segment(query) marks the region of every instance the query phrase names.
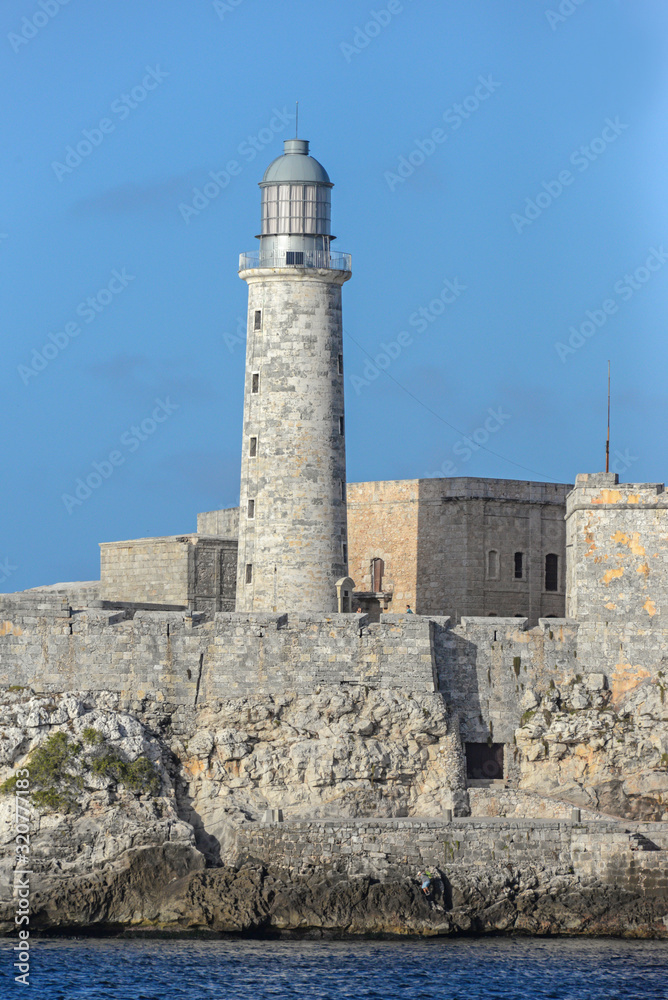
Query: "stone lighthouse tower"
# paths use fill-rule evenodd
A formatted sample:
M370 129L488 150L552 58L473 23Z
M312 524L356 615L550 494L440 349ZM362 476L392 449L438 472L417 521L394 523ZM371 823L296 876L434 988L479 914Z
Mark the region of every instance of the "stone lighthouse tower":
M259 252L240 255L239 275L248 285L248 320L241 477L237 611L311 610L330 613L337 610L337 581L347 576L347 533L341 287L351 276L350 255L331 252L331 180L322 165L309 155L309 143L295 138L284 142L284 154L270 163L259 186L263 194Z

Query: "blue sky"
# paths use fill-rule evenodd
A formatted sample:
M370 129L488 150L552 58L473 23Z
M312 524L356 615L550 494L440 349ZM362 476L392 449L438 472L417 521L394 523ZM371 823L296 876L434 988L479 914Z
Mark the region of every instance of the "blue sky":
M238 253L256 248L261 173L294 133L294 101L300 100L300 132L332 177L335 247L353 254L353 278L344 288L348 477L352 482L449 474L571 482L578 471L600 471L604 463L607 359L613 367L612 457L623 480L662 481L666 478L666 307L668 296L667 134L668 8L659 0L486 0L270 3L265 0L7 0L0 12L3 135L0 253L2 259L4 451L0 553L0 590L99 576L98 541L193 531L197 512L237 503L239 484L246 287L237 277ZM76 496L77 482L91 477L95 487Z

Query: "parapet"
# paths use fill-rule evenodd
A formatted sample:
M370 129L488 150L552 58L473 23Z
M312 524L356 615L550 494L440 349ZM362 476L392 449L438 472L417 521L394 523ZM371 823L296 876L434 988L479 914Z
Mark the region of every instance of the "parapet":
M578 474L575 486L567 498L567 591L566 614L583 622L592 621L657 628L668 612L668 498L661 483L619 483L619 477L613 473Z

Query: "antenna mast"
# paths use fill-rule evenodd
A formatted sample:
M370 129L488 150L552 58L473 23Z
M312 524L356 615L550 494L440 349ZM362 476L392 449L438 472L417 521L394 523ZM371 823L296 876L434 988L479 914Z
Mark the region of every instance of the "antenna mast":
M608 359L608 384L607 407L607 428L606 451L606 461L605 470L607 474L609 471L609 455L610 433L610 362Z
M297 100L296 105L296 123L295 138L298 138L298 107L299 103Z

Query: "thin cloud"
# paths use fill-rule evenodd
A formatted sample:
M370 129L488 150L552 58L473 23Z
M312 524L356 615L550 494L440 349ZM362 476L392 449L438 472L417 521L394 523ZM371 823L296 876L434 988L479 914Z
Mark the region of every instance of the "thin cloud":
M142 354L119 354L86 367L86 372L94 378L113 385L128 394L135 396L138 390L146 390L154 394L171 393L178 402L189 400L201 401L215 398L217 394L211 381L188 372L188 360L183 358L155 361Z
M156 209L173 208L176 202L182 198L184 190L188 190L196 171L192 171L171 177L163 180L142 183L128 182L112 187L98 194L76 201L71 208L71 213L79 217L103 214L134 214Z

